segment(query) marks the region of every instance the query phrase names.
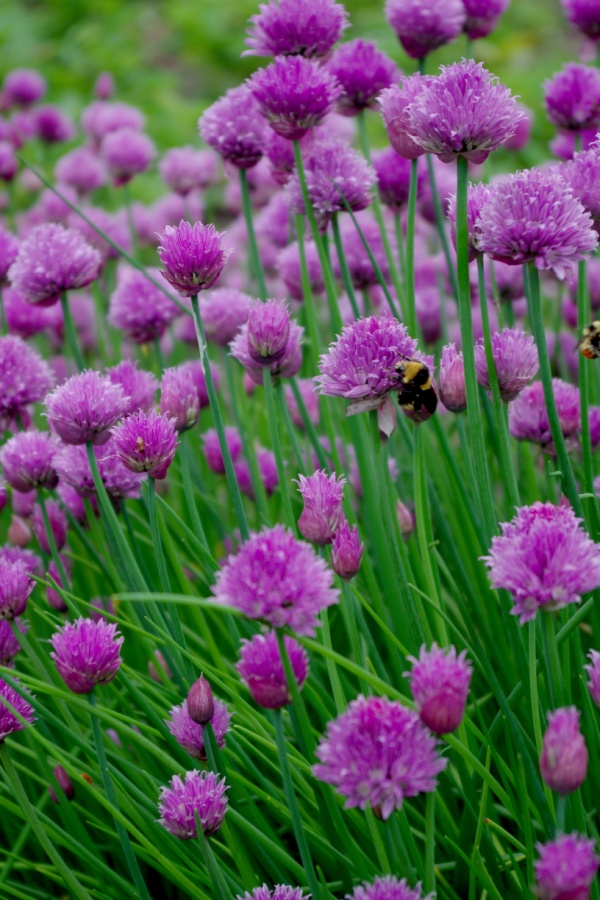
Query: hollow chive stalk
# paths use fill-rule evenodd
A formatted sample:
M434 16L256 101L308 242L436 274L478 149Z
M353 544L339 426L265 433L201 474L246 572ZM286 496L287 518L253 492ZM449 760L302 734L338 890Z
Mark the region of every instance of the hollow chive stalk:
M50 554L65 589L69 589L69 580L67 576L65 568L59 554L54 534L49 518L43 490L40 487L37 491L37 497L41 512L46 535L50 549Z
M416 424L415 428L413 449L414 459L414 486L415 514L418 540L428 592L437 610L442 611L440 580L433 548L433 532L426 477L426 469L425 436L422 430L423 425ZM448 646L448 636L444 617L436 614L436 629L441 646Z
M414 249L418 169L418 159L412 159L411 164L407 213L407 226L404 259L405 263L404 273L405 283L406 325L410 335L415 337L417 327L415 289L415 256ZM401 229L397 228L399 247L401 243ZM399 248L401 259L403 254Z
M578 374L581 414L581 439L583 466L582 492L595 495L589 419L590 393L588 360L580 354L579 359ZM580 336L590 320L591 315L587 285L587 262L583 259L578 265L577 302L577 318L578 332ZM598 521L596 500L586 502L588 527L594 539L598 536Z
M246 169L239 169L243 213L248 237L248 245L252 270L258 289L258 294L261 300L267 300L267 290L264 272L258 248L252 215L252 210L249 189L247 173Z
M210 845L210 840L204 833L201 823L199 813L196 811L197 838L202 856L215 891L215 896L216 900L232 900L232 897L225 883L224 879Z
M180 462L180 468L186 502L195 535L204 547L208 550L208 545L205 533L195 500L191 476L190 459L190 446L186 435L184 434L181 439L179 456Z
M428 892L434 892L436 886L435 863L435 845L436 841L435 826L435 791L431 791L426 794L425 823L425 876L424 889Z
M70 352L79 372L83 371L85 364L77 339L77 334L71 313L67 294L64 290L61 294L61 306L63 315L65 335Z
M284 516L287 526L296 532L296 525L287 484L279 431L279 424L276 413L274 398L273 377L269 367L265 366L263 370L263 382L272 448L275 458Z
M249 536L249 531L242 499L225 433L225 429L208 357L207 343L199 307L198 294L191 297L192 311L196 332L199 351L204 373L209 401L225 469L229 489L240 534L243 541L247 540Z
M440 197L437 186L433 164L433 158L431 154L426 154L428 173L433 202L436 227L444 255L451 285L454 297L458 298L459 286L457 282L454 265L447 233L445 225L445 219ZM459 159L464 159L465 164L467 164L467 160L460 156Z
M332 228L336 253L340 267L343 283L353 312L356 318L359 318L360 314L345 254L341 237L339 225L338 213L335 213L332 218Z

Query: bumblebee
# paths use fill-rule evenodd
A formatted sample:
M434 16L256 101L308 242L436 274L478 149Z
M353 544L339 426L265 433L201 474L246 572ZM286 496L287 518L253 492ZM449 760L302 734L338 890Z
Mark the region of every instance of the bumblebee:
M435 413L437 406L437 396L434 389L431 375L427 366L419 360L404 357L401 361L397 362L394 369L398 380L398 403L404 410L415 413L415 418L419 419L423 410L431 416Z
M579 343L579 348L582 354L589 359L595 359L600 357L600 321L593 321L590 325L584 328L582 337Z

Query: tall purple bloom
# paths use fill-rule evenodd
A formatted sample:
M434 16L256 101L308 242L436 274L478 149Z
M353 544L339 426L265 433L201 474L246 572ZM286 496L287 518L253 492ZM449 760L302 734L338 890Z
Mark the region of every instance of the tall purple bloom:
M430 730L439 735L455 731L462 721L472 674L472 666L466 658L466 651L457 654L453 645L446 652L434 643L428 651L425 645L420 648L419 658L411 657L406 658L412 663L412 671L406 674L410 681L410 688L421 720Z
M555 506L550 503L535 502L532 506L520 508L510 523L501 523L502 535L493 537L489 555L482 558L490 571L490 578L494 587L511 591L514 601L513 614L518 616L521 624L535 618L538 609L553 611L581 601L581 595L590 592L600 585L600 545L595 544L580 527L580 522L570 506Z
M11 70L5 77L2 87L3 100L7 106L16 106L27 107L41 100L46 93L47 87L44 77L34 69L20 68Z
M509 405L509 427L511 435L517 440L524 440L540 444L543 449L550 453L554 453L554 448L545 401L542 382L535 382L523 389L516 399ZM571 437L580 427L580 400L578 387L555 377L552 383L561 429L565 438Z
M205 111L198 121L201 138L225 160L240 169L249 169L256 165L263 155L268 129L260 114L258 105L248 85L242 85L228 91Z
M283 354L280 358L270 362L270 371L273 376L291 377L297 374L301 366L302 360L301 346L304 329L291 320L289 328L289 333ZM251 349L248 331L248 325L244 324L230 345L231 355L241 363L252 380L258 384L263 384L263 370L266 364L255 361L256 351Z
M274 628L287 626L302 635L313 635L318 624L317 614L323 609L338 602L338 591L332 587L332 574L324 560L318 557L310 545L297 540L282 525L252 534L235 555L230 555L216 577L216 583L212 589L218 602L233 605L251 618L267 620Z
M330 544L335 534L344 520L344 513L342 505L345 477L338 478L335 474L327 475L326 470L317 470L314 474L308 477L300 474L297 481L298 485L298 490L302 496L304 505L298 524L299 531L307 541L320 545Z
M256 634L249 640L243 638L240 651L240 661L236 667L255 702L263 708L278 709L292 702L282 661L276 633L271 631L264 634ZM286 650L298 688L302 689L308 675L309 666L307 653L296 640L286 634L284 641Z
M253 360L260 365L267 367L280 360L284 355L289 340L291 323L287 302L271 299L264 303L257 301L252 305L247 320L248 351Z
M120 271L117 286L110 298L108 314L108 323L123 331L127 338L139 344L148 343L163 336L167 327L181 311L167 294L150 282L141 271L131 268ZM152 276L158 277L159 270L151 269Z
M296 55L312 58L322 58L327 56L333 46L340 38L344 29L348 27L348 15L343 6L333 0L271 0L259 6L260 12L250 18L250 26L246 43L250 49L242 55L273 56L289 56Z
M45 143L50 144L60 143L71 139L75 133L75 127L71 119L58 107L51 105L46 105L35 110L35 119L37 135L39 139Z
M59 673L69 689L78 694L90 693L96 685L103 685L113 681L121 664L120 650L124 639L117 633L117 625L101 618L97 621L80 617L73 623L67 623L56 631L50 640L53 648L51 655L55 662Z
M188 710L188 701L186 698L181 705L172 707L169 714L171 719L165 720L167 727L175 739L192 758L204 761L207 757L201 726L191 719ZM214 702L214 712L210 722L218 746L221 750L225 745L225 736L229 729L231 716L226 704L216 698Z
M467 223L469 258L470 263L481 253L480 242L480 230L478 221L482 208L492 195L492 188L480 181L474 185L470 184L468 188L467 201ZM447 216L450 222L451 239L456 249L456 194L453 194L449 199Z
M153 410L149 412L139 410L126 418L111 430L111 434L117 454L126 467L135 473L147 472L148 476L157 479L164 479L173 460L177 445L177 433L172 419Z
M513 401L535 376L539 368L538 352L533 338L518 329L505 328L500 332L493 333L491 340L493 357L501 396L505 402ZM489 376L483 340L479 340L475 348L475 358L478 382L485 388L490 388Z
M45 403L47 416L51 426L65 444L83 444L89 442L100 445L107 442L110 436L109 430L124 414L127 408L127 400L120 386L112 383L108 378L91 369L70 378L47 396Z
M55 177L60 184L67 185L73 188L82 195L86 195L104 185L107 179L105 166L102 161L89 147L76 147L60 158L55 166Z
M185 780L176 774L171 780L168 787L160 787L159 811L161 818L157 821L175 836L183 840L188 840L197 837L197 824L199 818L201 829L207 837L219 831L227 811L228 803L225 793L228 789L224 778L220 779L212 772L192 770L185 773Z
M13 561L0 556L0 619L12 619L23 614L29 597L35 584L25 563L21 561Z
M253 300L250 295L233 288L217 288L201 296L200 303L200 310L207 340L212 342L222 347L226 347L234 338L247 319Z
M364 883L358 887L348 896L347 900L434 900L434 894L423 895L420 882L414 888L410 888L406 879L399 880L394 876L377 877L372 883Z
M463 354L456 350L455 344L451 343L443 347L437 382L437 387L440 399L446 408L452 412L458 413L466 410L466 393Z
M396 152L392 146L383 150L373 153L372 161L377 177L377 184L382 203L397 213L407 205L410 185L410 173L411 167L409 161Z
M54 465L54 458L58 448L56 439L49 433L33 429L24 432L20 432L9 439L0 451L0 459L4 477L14 490L25 493L42 486L52 490L58 484L58 477Z
M562 0L562 5L566 16L570 23L587 37L595 41L600 41L600 9L596 0Z
M158 248L158 255L165 269L162 273L166 280L183 296L191 297L203 290L209 289L217 280L233 249L222 250L221 241L224 235L218 232L213 225L204 225L197 221L193 226L182 220L177 227L167 226L160 236L161 244Z
M308 130L321 123L333 108L341 93L341 88L336 79L317 63L299 56L278 57L267 67L259 70L249 79L248 84L263 115L275 132L290 140L300 139Z
M94 149L98 148L103 138L112 132L124 128L129 128L141 131L144 126L144 115L140 110L122 102L113 102L99 101L91 104L84 110L81 120L83 130L90 139Z
M383 91L378 99L385 127L392 147L403 158L409 160L417 158L427 152L413 138L410 133L408 113L408 108L419 95L432 81L432 76L423 76L417 73L411 76L401 76L398 84Z
M102 481L110 497L115 502L124 498L139 498L140 486L146 475L133 472L125 466L116 454L113 442L110 440L103 445L94 449ZM65 445L58 453L56 459L56 467L62 483L69 485L75 489L81 498L95 498L95 488L85 446Z
M18 256L9 269L8 277L12 285L31 303L50 305L58 301L62 292L82 288L94 281L98 276L101 260L99 252L88 245L77 231L63 228L61 225L49 223L35 227L20 244Z
M412 58L423 58L433 50L456 39L463 29L466 15L462 0L430 0L425 4L420 0L386 0L385 13L388 22L395 32L406 53Z
M548 713L548 727L544 735L542 753L540 759L540 770L545 783L554 791L562 796L573 792L579 788L587 776L588 760L588 751L582 734L579 729L579 711L573 706L558 709Z
M560 173L570 186L574 195L585 209L589 212L593 220L596 231L600 232L600 199L598 195L598 184L600 180L600 147L596 142L590 150L576 153L572 159L559 168Z
M396 64L387 56L379 50L374 42L355 39L336 48L326 65L327 69L337 80L343 90L337 102L337 110L345 115L357 115L361 110L374 107L377 98L381 91L391 86L399 74Z
M534 862L536 881L536 895L539 900L588 900L590 887L600 864L600 858L595 852L595 841L574 833L569 835L559 835L554 841L535 845L540 858Z
M194 426L198 420L200 407L200 401L191 371L187 367L179 367L167 369L163 372L161 384L160 412L175 422L174 426L177 432L182 432Z
M551 122L560 130L579 132L600 127L600 73L597 69L577 63L566 63L561 72L556 73L553 78L544 84L544 97L547 115Z
M155 395L158 388L158 382L155 376L150 372L139 369L136 361L126 359L106 370L106 375L112 383L120 386L128 402L128 407L124 415L130 415L139 410L148 411L153 404Z
M198 150L191 146L170 148L164 155L158 167L162 178L168 188L184 197L196 188L205 189L218 180L218 168L216 155L210 150Z
M19 415L24 415L27 406L43 399L54 384L54 376L49 366L35 350L27 345L20 337L10 336L0 336L0 422L5 429Z
M25 698L14 688L0 678L0 744L11 734L24 729L26 723L32 724L35 719L33 708ZM26 695L30 693L27 689L23 689Z
M146 171L156 155L156 150L154 144L148 136L135 129L129 128L124 128L110 132L103 140L99 151L106 165L114 185L118 187L127 184L135 175Z
M359 807L364 810L369 804L380 818L386 820L395 809L401 809L404 799L435 790L438 775L447 766L447 759L440 756L435 739L422 723L417 714L405 708L399 703L383 697L365 697L361 695L349 704L347 711L328 724L327 731L315 752L320 762L312 768L317 779L334 785L346 799L345 808Z
M357 575L360 568L364 546L361 542L356 524L351 528L348 522L344 520L334 534L332 540L331 565L335 573L344 580L349 581Z
M500 17L509 5L510 0L463 0L467 18L464 26L464 30L469 38L473 40L484 37L491 33L496 26Z

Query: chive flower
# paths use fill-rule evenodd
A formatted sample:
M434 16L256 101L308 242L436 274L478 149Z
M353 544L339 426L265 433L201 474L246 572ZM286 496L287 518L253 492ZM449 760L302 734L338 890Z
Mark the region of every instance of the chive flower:
M595 852L595 841L581 836L576 833L569 834L559 834L555 840L543 844L539 843L535 846L540 857L534 862L536 882L536 895L539 900L589 900L589 890L600 864L600 858Z
M250 640L244 638L241 643L240 660L236 668L255 702L260 706L267 709L278 709L292 702L278 643L277 636L272 630L266 633L254 635ZM286 635L283 640L297 686L301 690L308 676L309 666L307 653L296 640Z
M158 806L161 818L157 821L173 835L183 840L197 838L197 824L199 819L201 829L207 837L217 832L222 824L227 810L228 802L225 793L228 789L224 778L220 779L212 772L192 770L185 773L184 779L177 775L172 778L168 787L162 786Z
M223 269L232 249L222 250L221 241L224 235L218 232L212 224L206 225L196 221L193 225L181 220L177 227L167 226L160 236L160 245L157 252L165 270L160 273L182 296L191 297L213 286Z
M334 45L348 26L348 15L343 5L332 0L271 0L259 5L259 13L251 16L246 43L249 48L241 55L274 56L300 56L317 59L327 57Z
M555 710L548 713L548 726L544 735L540 766L542 777L548 786L559 795L564 796L577 790L586 779L588 764L588 753L585 741L579 729L579 711L573 706Z
M150 478L164 479L175 455L177 444L177 434L173 420L153 410L149 412L139 410L121 421L111 431L116 453L125 466L132 471L139 473L146 472Z
M80 617L73 623L67 623L56 631L50 639L53 649L51 656L55 661L59 674L69 689L78 694L90 693L96 685L108 684L114 679L122 662L120 651L124 638L117 633L117 625L102 619L95 621Z

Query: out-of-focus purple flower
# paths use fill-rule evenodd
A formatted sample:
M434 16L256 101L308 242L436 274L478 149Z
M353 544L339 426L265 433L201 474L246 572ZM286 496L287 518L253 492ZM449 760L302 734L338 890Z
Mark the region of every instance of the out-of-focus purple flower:
M549 145L551 152L560 159L567 161L573 159L576 151L588 151L597 139L597 128L592 129L576 132L559 132Z
M203 434L203 449L206 460L209 467L215 474L225 475L225 467L217 433L215 429L210 429ZM242 443L240 435L237 429L228 425L225 429L225 436L232 460L235 461L240 455L242 451Z
M396 64L385 54L379 50L374 42L355 39L336 48L325 66L341 86L342 92L337 101L337 110L344 115L357 115L361 110L374 107L377 99L382 90L389 88L394 82L399 74Z
M249 640L241 640L240 661L236 666L241 677L248 688L254 701L263 708L278 709L292 702L281 657L276 632L270 631L264 634L257 634ZM308 657L303 647L291 637L286 635L283 640L299 691L307 679L309 668Z
M277 258L277 270L283 281L292 299L300 302L304 300L299 243L294 242L281 250ZM305 241L304 250L309 282L312 294L320 295L324 290L324 278L316 245L311 241Z
M23 614L29 597L33 589L35 583L25 563L21 561L11 561L4 557L0 557L0 619L12 619Z
M11 562L22 562L30 574L41 575L43 570L40 558L32 550L15 547L8 545L0 546L0 560L7 560Z
M42 99L47 89L46 81L42 75L34 69L20 68L11 71L6 75L2 87L3 100L7 107L14 106L28 107Z
M20 651L21 647L18 638L14 635L9 620L0 620L0 665L10 667L14 666L13 661ZM17 623L21 631L25 632L26 628L19 619Z
M59 143L70 140L75 135L75 127L72 121L59 107L51 105L46 105L36 109L34 114L37 134L40 140L49 144Z
M256 165L263 155L267 132L267 127L259 111L259 107L249 87L245 84L230 90L207 109L199 119L199 129L201 138L225 160L240 169L249 169Z
M569 835L559 835L554 841L535 845L540 858L534 862L536 881L535 892L538 900L588 900L590 887L600 864L600 859L595 852L595 843L593 839L588 839L574 833Z
M344 199L353 211L365 209L372 201L372 189L376 181L375 171L360 154L342 141L317 141L305 162L306 183L310 200L314 210L320 231L324 232L333 215L345 209ZM298 176L295 172L290 178L285 189L285 196L292 212L303 215L306 211Z
M394 876L377 877L372 883L365 883L355 888L352 894L348 895L347 900L434 900L434 894L423 895L421 884L417 884L414 888L410 888L406 879L399 880Z
M224 778L220 779L212 772L194 770L186 772L184 782L178 774L172 778L168 787L162 787L159 802L159 811L161 818L157 821L172 834L183 840L197 838L197 824L199 819L201 829L207 837L218 831L222 824L229 804L224 792L228 789Z
M212 590L218 602L234 606L253 619L264 619L276 628L286 625L301 635L313 635L318 624L318 612L339 601L339 592L332 587L332 575L324 560L318 557L310 544L299 541L281 525L253 534L240 548L235 556L231 555L218 573Z
M192 720L188 711L188 700L184 699L181 705L172 707L169 713L171 719L165 720L167 727L175 739L192 758L204 761L207 757L203 737L201 725ZM215 698L214 703L214 713L210 721L218 747L222 749L225 745L225 736L230 726L231 715L226 704Z
M355 289L362 291L379 283L379 278L361 237L355 224L351 219L344 217L340 224L340 231L344 253L351 281ZM389 279L389 269L380 230L374 217L368 212L364 212L356 218L365 239L384 279ZM342 278L341 264L336 254L333 261L333 267L336 277Z
M540 759L540 768L543 779L550 788L562 796L573 792L579 788L587 776L588 760L588 751L583 737L579 729L579 711L573 706L557 709L548 713L548 727L544 735L542 753Z
M256 453L259 475L267 496L271 495L277 487L279 483L277 468L274 454L270 451L263 448L257 447ZM234 472L241 492L254 500L255 498L254 490L249 466L245 458L239 456L233 463Z
M317 63L300 56L279 56L267 67L257 70L249 79L248 84L261 112L275 132L290 140L300 139L308 130L320 124L332 110L341 93L341 88L336 79Z
M89 442L99 445L108 442L110 428L125 414L128 405L127 400L120 385L111 383L110 379L93 370L88 370L77 375L73 376L49 394L45 399L46 413L51 426L65 444L83 444Z
M590 664L584 667L588 674L590 679L587 685L590 695L595 704L600 708L600 653L592 649L589 653Z
M596 42L600 40L600 12L596 0L561 0L564 12L569 22L587 37Z
M560 173L570 186L574 195L585 209L589 212L593 220L597 232L600 228L600 201L598 197L598 185L600 181L600 146L594 145L593 149L575 154L572 160L560 166Z
M52 490L58 484L58 477L53 464L55 455L57 451L57 441L51 434L31 429L29 431L19 432L7 441L0 451L0 461L2 465L4 478L15 490L25 493L42 486Z
M598 240L590 215L581 205L559 174L548 170L533 169L509 176L495 186L490 199L482 208L479 219L481 249L493 259L513 266L532 261L538 269L550 269L561 280L573 266L596 248Z
M164 292L149 281L142 272L132 268L127 268L120 273L117 285L110 298L108 316L109 323L114 327L122 330L128 339L140 344L147 343L163 336L167 327L180 312L173 300ZM159 270L149 269L154 278L159 277Z
M158 255L165 269L162 273L166 280L182 295L191 297L211 287L215 283L233 249L223 250L221 246L222 234L217 231L213 225L207 225L197 222L192 225L182 220L177 227L167 226L160 237L161 244L158 248Z
M7 141L0 140L0 180L10 182L15 178L18 170L18 165L12 144Z
M66 511L77 521L81 524L85 524L87 520L87 516L84 504L82 499L73 486L66 483L58 483L57 492L64 506Z
M411 657L406 658L412 663L412 671L406 674L410 681L410 689L422 722L434 733L440 735L455 731L462 721L472 674L471 664L466 658L465 649L458 655L453 645L446 652L434 643L428 651L425 644L420 649L419 658Z
M13 112L5 128L5 132L7 141L13 149L18 150L25 144L36 136L36 129L35 116L32 110L27 109Z
M98 76L94 85L94 96L100 100L109 100L113 94L115 89L114 79L110 72L101 72Z
M113 214L108 212L101 208L90 206L81 206L81 210L90 221L106 235L117 247L127 251L131 251L131 239L124 210L120 210ZM87 243L96 248L101 255L103 261L110 259L115 259L119 258L119 252L90 225L77 214L73 213L69 216L68 225L82 234Z
M416 528L416 520L414 512L410 509L399 499L397 502L395 510L399 529L404 541L407 541ZM394 480L391 471L390 476Z
M19 243L16 237L9 231L0 225L0 286L5 281L10 267L17 257L19 248Z
M97 622L80 617L73 623L67 623L49 638L53 648L51 655L55 662L59 673L69 689L78 694L90 693L95 686L107 684L114 679L121 664L120 650L124 639L117 633L117 625L100 618Z
M62 765L57 765L53 770L53 774L62 791L68 800L72 800L75 794L72 782L68 774ZM53 786L49 785L49 792L52 802L59 803L59 800Z
M156 155L156 149L150 138L138 130L130 128L121 128L106 135L102 141L100 150L102 158L106 165L114 186L122 186L126 184L136 175L145 172Z
M331 564L334 571L338 576L348 581L355 577L359 571L364 547L360 540L356 524L351 528L348 522L344 520L334 534L332 540Z
M539 444L550 453L554 451L547 411L541 382L534 382L523 390L509 407L509 427L511 435L517 440L524 440ZM580 399L577 387L555 377L552 383L562 432L565 438L572 436L580 427Z
M497 25L500 17L509 5L510 0L463 0L463 2L467 17L464 27L464 31L471 40L485 37L491 33Z
M373 153L372 159L377 178L378 189L382 202L396 213L407 205L409 192L411 167L408 160L398 154L392 146L383 150Z
M272 376L291 377L299 371L301 364L301 345L304 329L291 320L288 339L282 357L269 364ZM264 364L258 363L251 351L248 333L248 325L244 324L230 345L231 355L239 361L253 380L259 384L263 384L263 374Z
M190 373L197 393L200 409L207 407L209 405L209 401L205 375L202 363L198 360L192 360L182 364L179 368ZM211 361L210 367L215 389L218 390L220 379L220 373L218 368Z
M135 473L128 469L117 456L113 443L110 439L105 445L94 448L102 481L110 497L115 501L125 498L138 498L140 486L145 476L139 473ZM95 489L86 450L82 445L65 445L57 454L55 462L61 481L74 488L81 498L95 498Z
M505 403L514 400L518 395L536 375L539 368L538 352L533 338L518 329L505 328L499 333L494 333L491 338L493 358L501 396ZM479 340L475 348L475 358L478 383L486 388L490 388L489 376L483 340Z
M504 142L503 147L508 150L515 151L522 150L529 142L533 124L534 116L533 112L529 108L518 102L517 107L522 116L516 126L515 133Z
M162 376L161 387L160 412L172 420L177 432L182 432L194 426L198 420L200 405L200 401L191 371L185 367L165 369Z
M481 252L479 240L480 236L480 230L478 221L481 210L485 204L492 197L492 189L482 182L469 185L467 197L467 218L469 262L473 261ZM450 222L451 239L456 249L456 194L453 194L449 200L448 209L448 218Z
M185 196L195 188L205 189L218 180L217 159L213 152L206 150L199 150L191 146L170 148L164 155L158 167L161 176L167 187L172 191Z
M253 360L261 366L269 367L283 358L289 340L291 323L288 307L285 301L271 299L263 303L259 301L254 302L250 310L247 321L248 352Z
M314 389L314 385L312 379L303 379L297 378L296 384L307 411L310 422L316 427L319 423L320 418L319 405L319 399ZM305 425L291 385L285 385L285 397L293 423L298 427L304 429Z
M403 159L410 160L417 158L426 152L419 144L414 141L410 133L407 108L432 81L432 76L423 76L418 73L411 76L401 76L397 85L393 85L382 92L378 99L385 127L392 147Z
M133 472L146 472L150 478L164 479L175 455L177 444L177 433L174 427L173 420L153 409L148 412L140 410L132 414L111 429L111 433L117 454L125 466Z
M451 343L443 347L437 381L437 388L440 399L446 408L455 413L463 412L467 406L464 368L464 363L462 353L457 351L455 344Z
M71 214L71 209L67 203L77 204L78 200L78 195L74 188L67 185L58 184L56 187L61 196L50 189L43 191L36 206L32 208L31 213L39 214L42 223L55 223L66 225ZM35 219L32 224L36 224Z
M547 115L551 122L558 128L564 131L572 131L576 132L600 128L600 72L595 68L571 62L565 64L562 70L544 83L544 98Z
M386 19L396 34L404 50L410 57L419 59L425 57L433 50L456 39L462 31L465 24L466 14L462 0L429 0L425 6L421 0L386 0L385 11Z
M67 533L67 520L66 515L62 506L58 501L50 499L45 502L46 509L51 530L58 550L62 550L66 543ZM40 504L36 504L34 508L32 520L32 526L34 534L43 552L50 554L51 550Z
M99 147L104 137L110 133L124 128L128 128L140 131L144 128L144 115L140 110L122 102L111 102L99 100L89 105L82 114L81 123L84 131L91 141L95 150Z
M379 817L385 821L395 809L401 809L404 799L435 790L438 774L445 769L448 760L439 754L436 740L422 723L417 714L405 708L399 703L383 697L365 697L361 695L349 704L347 711L328 724L327 732L315 752L320 762L312 768L317 779L334 785L346 799L345 808L359 807L364 810L369 804Z
M245 43L250 48L241 55L274 56L301 56L311 58L320 58L327 57L333 46L340 38L344 30L348 25L348 15L343 5L332 0L268 0L270 2L258 5L260 12L250 17L250 25Z
M18 256L9 269L8 276L11 283L29 302L50 305L58 301L62 292L82 288L89 284L97 278L101 261L99 253L87 244L78 232L72 229L65 229L61 225L52 223L36 226L20 244Z
M84 196L104 185L107 177L105 167L101 159L87 147L77 147L65 154L57 163L55 169L56 180L61 184L70 186Z
M306 540L319 545L331 544L334 535L344 521L343 500L344 485L346 480L342 475L339 479L335 474L327 475L326 470L317 470L314 474L308 477L300 474L297 480L298 490L302 496L304 503L303 510L298 522L299 531Z
M277 184L284 186L295 168L295 161L293 143L273 131L269 130L265 150L265 155L269 162L271 176ZM304 154L307 154L314 140L314 132L310 131L301 139L301 148ZM256 224L257 231L260 235L259 220ZM289 213L286 206L285 214L289 219ZM281 199L277 193L274 197Z
M12 335L0 336L0 423L6 428L17 416L24 413L27 406L42 399L53 386L54 378L48 365L34 349L29 347L21 338Z
M207 339L220 346L225 347L233 340L240 329L246 321L253 301L251 296L233 288L221 288L202 295L200 301L200 311Z
M124 415L130 415L139 410L148 411L154 403L154 397L159 386L156 378L152 373L138 368L138 362L126 359L114 366L106 369L106 375L112 384L119 385L128 401L128 406Z
M26 723L32 724L35 720L33 708L25 698L14 688L0 678L0 744L11 734L24 729ZM21 687L22 691L28 696L31 692Z
M521 508L511 522L501 524L502 535L493 537L490 553L482 559L490 570L490 578L494 587L511 591L515 604L511 613L518 615L521 624L534 618L540 607L550 612L581 601L581 595L587 593L600 585L600 546L594 543L579 526L581 520L576 517L571 507L538 502L530 506Z
M296 888L286 885L275 885L272 892L265 883L261 886L256 888L251 892L246 892L243 897L239 895L236 900L310 900L310 895L304 895L301 888Z

